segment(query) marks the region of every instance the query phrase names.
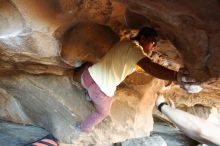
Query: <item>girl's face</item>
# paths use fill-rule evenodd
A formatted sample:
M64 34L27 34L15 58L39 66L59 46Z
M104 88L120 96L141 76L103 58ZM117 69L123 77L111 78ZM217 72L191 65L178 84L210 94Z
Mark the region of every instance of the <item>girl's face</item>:
M154 49L156 45L156 39L153 37L147 37L147 38L143 36L142 36L140 41L140 45L142 46L145 53L149 55L151 54Z

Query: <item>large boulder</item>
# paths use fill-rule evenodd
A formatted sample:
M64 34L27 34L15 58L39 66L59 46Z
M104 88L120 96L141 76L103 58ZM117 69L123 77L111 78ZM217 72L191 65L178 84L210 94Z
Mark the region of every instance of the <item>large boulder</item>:
M84 100L84 91L76 80L72 82L72 78L76 78L74 71L86 61L97 62L111 47L120 38L131 36L128 32L132 33L143 26L152 26L159 32L159 41L157 49L159 56L153 61L176 70L182 66L187 67L192 76L202 83L203 91L198 94L188 94L178 87L168 83L171 87L165 94L177 107L196 115L219 123L220 94L219 49L220 26L219 0L202 1L198 0L190 1L160 0L156 1L146 0L135 1L131 0L98 0L94 1L88 0L79 1L73 0L0 0L0 94L0 115L1 119L22 123L32 123L46 128L56 136L62 143L87 144L93 144L102 145L142 136L148 136L153 127L152 112L157 91L163 86L163 82L141 72L136 72L126 79L119 87L113 99L112 109L109 116L88 135L83 138L78 136L74 124L83 119L94 110L92 104ZM155 111L154 112L159 118L164 118ZM166 59L159 60L164 55Z
M153 110L156 95L155 93L160 87L162 81L153 78L142 73L133 74L126 82L132 85L126 86L126 83L120 87L113 99L113 103L110 115L91 132L83 136L86 137L79 137L79 133L75 127L76 123L81 121L93 111L94 109L91 103L85 100L84 95L85 97L84 91L81 87L80 84L72 80L72 77L64 76L45 75L37 76L26 74L20 74L0 77L0 86L2 89L2 94L7 91L9 97L14 98L21 107L22 111L16 111L8 113L9 117L14 115L16 112L18 115L25 114L30 119L28 122L45 128L51 132L61 143L77 143L98 144L100 145L109 144L122 141L129 138L138 137L149 136L149 135L153 128L152 110ZM141 75L146 79L136 83L134 79ZM12 119L10 121L24 123L24 119ZM6 107L11 111L16 107ZM130 83L134 82L134 86Z
M10 122L0 121L0 144L3 146L18 146L31 145L31 143L34 143L44 138L48 135L49 135L49 132L42 128L37 127L32 125L16 124Z
M160 122L156 122L154 125L154 127L153 132L152 132L150 137L146 137L140 138L130 139L125 141L120 144L123 146L187 146L196 145L199 143L187 137L181 132L177 129L166 124Z
M116 33L113 32L110 27L90 22L81 22L83 23L78 23L69 28L62 37L62 42L61 40L62 46L61 55L64 60L69 64L73 66L78 67L84 62L88 61L94 63L99 61L116 42L120 40Z

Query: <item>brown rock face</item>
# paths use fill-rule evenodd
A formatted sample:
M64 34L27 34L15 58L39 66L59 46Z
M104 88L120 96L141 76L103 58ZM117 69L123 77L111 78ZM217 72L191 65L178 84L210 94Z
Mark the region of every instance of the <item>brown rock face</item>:
M198 79L202 81L207 80L212 77L219 77L219 72L215 69L220 67L216 61L219 51L216 50L220 46L219 42L215 41L217 36L219 37L220 9L219 1L215 0L205 2L197 1L189 2L191 1L159 1L155 2L151 1L141 1L135 2L127 0L128 1L121 1L127 4L127 9L131 12L127 12L128 20L131 26L136 25L131 21L138 19L131 16L138 15L141 20L137 26L143 25L147 22L151 25L157 28L161 34L169 38L176 47L181 54L184 63L193 75ZM143 21L144 17L147 21Z
M114 44L118 41L119 41L119 38L109 27L102 25L94 23L83 22L75 25L66 32L62 38L62 42L61 40L62 46L61 55L66 62L73 66L79 66L83 63L80 64L80 62L84 62L88 61L94 63L99 61L101 57L103 57L112 46Z
M0 10L0 29L0 38L8 36L15 36L23 30L24 28L23 18L16 6L10 1L5 0L1 0L0 3L1 3Z
M169 89L164 93L177 107L206 119L216 118L215 121L220 122L219 114L220 106L220 64L218 60L220 56L220 0L203 1L199 0L189 1L165 0L140 0L136 1L130 0L80 0L0 0L0 97L0 119L9 120L15 122L36 124L49 130L63 143L72 143L76 145L84 143L106 145L130 138L148 136L153 126L152 113L157 92L164 86L164 82L140 71L136 72L127 78L119 87L114 97L110 116L95 128L91 135L83 139L78 137L73 124L80 121L93 111L93 105L84 100L84 92L78 82L72 80L72 73L85 62L96 62L107 53L111 46L121 38L132 36L141 26L152 26L158 31L159 35L158 47L152 57L155 62L175 70L182 66L187 67L190 72L201 84L203 91L198 94L188 94L177 86L171 84ZM155 115L164 118L155 111Z
M92 48L85 51L91 50L87 55L92 57L90 58L82 54L84 49L81 50L80 57L72 53L69 57L73 60L81 57L85 60L95 60L104 54L117 39L109 28L99 28L98 24L94 24L88 28L85 23L81 26L69 27L81 21L90 21L110 26L113 30L118 31L122 28L130 27L135 28L139 28L145 25L150 25L156 28L161 35L171 41L180 53L185 66L189 69L191 74L201 82L207 81L212 78L219 78L219 73L218 69L220 65L217 61L219 52L219 43L218 39L220 35L219 25L220 21L219 5L219 1L213 0L208 2L192 1L159 1L155 2L149 1L140 1L136 2L128 0L124 1L96 1L95 3L88 1L79 2L77 1L65 1L59 0L55 1L31 0L17 1L13 2L9 1L1 0L1 29L0 34L2 39L13 34L18 34L13 38L9 37L1 40L1 48L13 49L13 51L21 53L28 52L32 56L36 54L40 57L50 57L57 56L60 51L60 44L64 45L63 55L69 56L65 52L69 46L77 48L80 44L76 38L82 41L81 37L85 38ZM57 28L61 29L64 37L61 44L53 35ZM101 42L93 46L91 42ZM94 37L98 39L95 41L89 39ZM99 33L103 33L105 37L101 37ZM80 47L85 48L85 42ZM72 33L79 32L78 36ZM82 33L88 33L85 37ZM73 43L67 42L68 41L73 41ZM52 62L56 64L59 62ZM87 29L82 28L87 27Z

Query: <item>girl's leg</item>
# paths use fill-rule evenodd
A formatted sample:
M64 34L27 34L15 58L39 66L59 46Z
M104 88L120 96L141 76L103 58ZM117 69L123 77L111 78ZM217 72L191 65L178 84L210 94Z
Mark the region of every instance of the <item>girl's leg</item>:
M92 129L92 127L93 127L101 122L104 118L108 116L112 103L112 99L113 98L109 97L102 92L98 86L95 83L91 85L88 90L89 95L94 103L96 110L95 112L94 112L90 115L82 122L80 127L82 131L88 131Z
M87 90L89 89L90 85L92 85L94 82L90 75L88 71L88 69L87 69L82 73L81 78L81 84L83 87L84 88Z

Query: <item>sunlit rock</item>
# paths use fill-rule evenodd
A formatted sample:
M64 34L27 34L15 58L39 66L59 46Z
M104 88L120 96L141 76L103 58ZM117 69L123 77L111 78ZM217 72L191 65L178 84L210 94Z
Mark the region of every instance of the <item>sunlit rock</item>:
M220 44L220 6L218 0L202 1L198 0L190 1L177 1L173 0L161 1L142 0L137 1L129 0L98 0L94 1L88 0L79 1L74 0L0 0L0 92L0 119L21 123L31 123L48 129L63 144L77 145L88 144L107 145L127 139L148 136L153 128L153 122L152 112L155 117L167 123L171 123L153 107L157 93L162 87L166 86L163 95L176 107L219 124L220 94L219 48ZM112 45L120 39L134 36L142 26L152 26L159 32L158 45L155 52L150 56L153 61L176 71L181 67L186 67L194 78L198 80L203 90L197 94L189 94L173 83L162 81L143 73L140 69L120 84L114 97L110 116L98 125L91 134L81 138L76 132L74 124L82 120L94 110L93 105L84 99L84 92L78 80L72 81L79 76L74 73L85 61L96 62L109 51Z

